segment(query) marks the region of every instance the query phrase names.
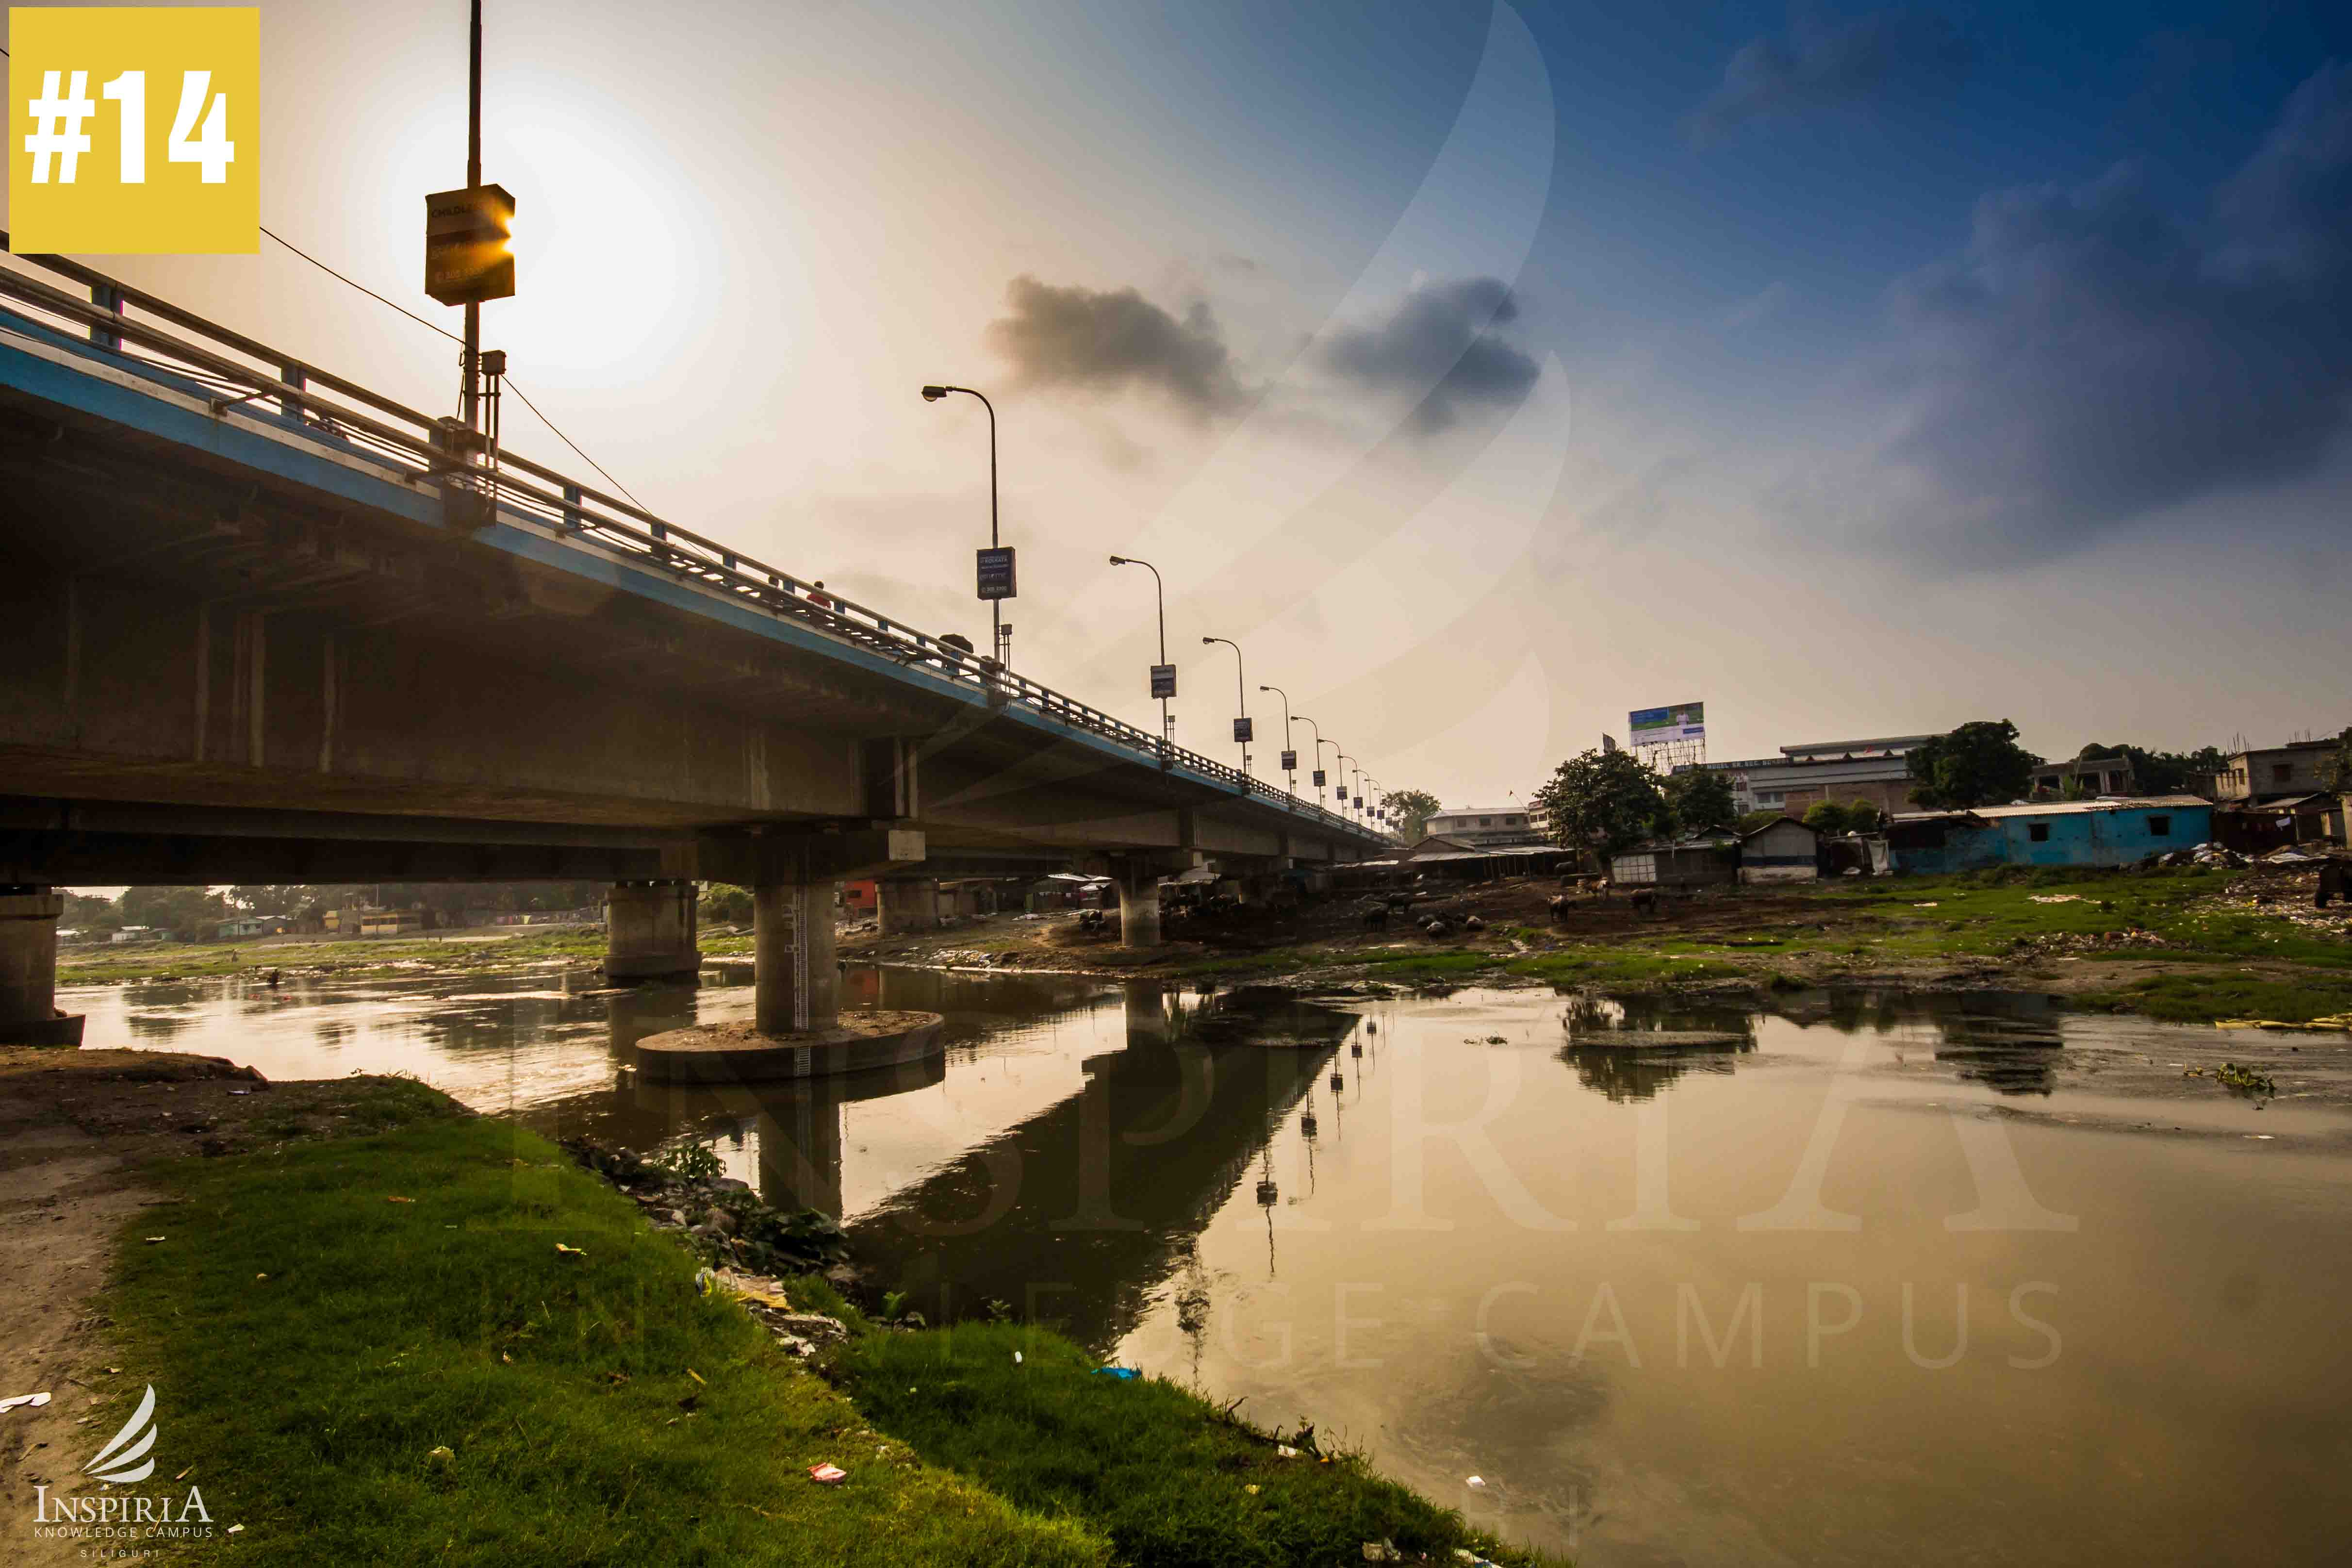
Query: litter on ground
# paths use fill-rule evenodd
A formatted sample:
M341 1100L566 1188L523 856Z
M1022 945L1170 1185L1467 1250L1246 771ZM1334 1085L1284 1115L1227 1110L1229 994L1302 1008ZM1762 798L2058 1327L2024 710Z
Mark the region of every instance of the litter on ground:
M828 1462L810 1467L809 1473L812 1479L821 1484L835 1484L845 1479L847 1471Z
M47 1405L51 1399L49 1392L40 1392L0 1399L0 1413L21 1406L37 1407Z

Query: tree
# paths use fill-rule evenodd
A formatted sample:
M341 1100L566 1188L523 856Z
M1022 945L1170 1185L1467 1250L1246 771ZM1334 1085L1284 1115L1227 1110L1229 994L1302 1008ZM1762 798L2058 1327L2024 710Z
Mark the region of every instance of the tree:
M1855 834L1875 833L1883 825L1883 815L1878 806L1872 802L1859 800L1847 803L1844 808L1846 816L1845 832Z
M221 896L204 887L134 887L126 889L118 905L124 925L143 925L161 930L182 941L208 940L217 935L217 924L228 916L227 905Z
M1910 797L1920 805L1958 810L2022 798L2030 790L2032 772L2042 760L2015 743L2019 731L2011 721L1971 721L1911 749L1906 757L1910 777L1918 782Z
M719 882L698 883L698 916L699 920L715 924L749 924L755 918L753 895L749 888Z
M1738 816L1731 778L1721 770L1694 767L1667 776L1663 789L1677 827L1685 834L1724 828L1734 824Z
M1424 836L1428 819L1442 809L1441 803L1435 796L1420 790L1387 791L1381 797L1381 805L1399 816L1398 830L1407 843L1417 841Z
M1776 808L1767 808L1750 812L1741 815L1735 825L1737 831L1743 836L1756 831L1783 818L1785 813Z
M100 895L85 895L68 891L64 896L64 906L60 926L66 929L110 932L121 928L124 921L115 900Z
M2335 749L2323 759L2320 766L2321 777L2328 788L2352 792L2352 726L2348 726L2336 736Z
M1563 763L1533 797L1532 807L1554 842L1568 847L1590 847L1608 855L1669 829L1674 817L1655 773L1628 752L1591 750Z
M1804 824L1825 837L1841 835L1850 830L1850 819L1847 808L1832 801L1823 800L1808 808L1801 819Z

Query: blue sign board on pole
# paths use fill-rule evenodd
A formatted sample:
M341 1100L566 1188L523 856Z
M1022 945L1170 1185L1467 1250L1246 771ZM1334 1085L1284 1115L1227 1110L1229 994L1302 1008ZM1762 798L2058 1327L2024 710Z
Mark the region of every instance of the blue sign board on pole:
M1327 780L1326 770L1318 769L1313 771L1312 779L1313 786L1319 790L1325 787Z
M1248 717L1241 717L1234 720L1234 739L1238 743L1248 744L1254 742L1253 721Z
M1015 552L1013 547L983 547L977 552L977 597L983 602L1017 597Z
M1177 695L1176 683L1176 668L1172 665L1155 665L1150 668L1150 696L1155 699L1172 699Z
M1297 764L1297 754L1294 751L1286 750L1280 752L1280 764L1283 771L1286 773L1296 773Z

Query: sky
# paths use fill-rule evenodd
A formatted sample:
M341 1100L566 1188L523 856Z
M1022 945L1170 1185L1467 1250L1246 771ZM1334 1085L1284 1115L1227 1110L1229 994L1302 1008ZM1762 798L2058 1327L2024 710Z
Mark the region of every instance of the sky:
M780 4L488 0L484 173L517 195L518 296L484 307L485 336L546 416L655 511L928 630L986 637L971 563L989 521L987 416L972 399L921 400L926 382L980 387L997 406L1003 538L1022 552L1013 662L1031 677L1148 726L1156 622L1147 558L1163 574L1178 742L1227 759L1239 703L1257 721L1259 776L1273 771L1284 702L1382 784L1465 805L1525 800L1559 760L1624 732L1627 710L1703 700L1713 758L2011 718L2032 751L2274 743L2352 724L2352 6L1420 4ZM421 195L463 183L466 6L285 3L262 5L262 222L297 246L431 320L457 322L422 295ZM455 405L451 345L268 242L256 256L90 259L292 354L425 407ZM509 445L567 472L585 467L519 408Z

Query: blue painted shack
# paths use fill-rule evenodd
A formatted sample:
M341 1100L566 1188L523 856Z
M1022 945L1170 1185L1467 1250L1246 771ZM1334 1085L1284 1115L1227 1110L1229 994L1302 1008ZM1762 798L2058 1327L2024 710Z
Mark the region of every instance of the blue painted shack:
M2213 805L2197 795L2119 797L1899 814L1890 819L1885 833L1892 868L1896 871L1937 874L2008 866L2119 867L2211 840Z

